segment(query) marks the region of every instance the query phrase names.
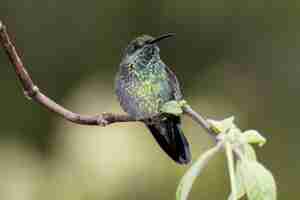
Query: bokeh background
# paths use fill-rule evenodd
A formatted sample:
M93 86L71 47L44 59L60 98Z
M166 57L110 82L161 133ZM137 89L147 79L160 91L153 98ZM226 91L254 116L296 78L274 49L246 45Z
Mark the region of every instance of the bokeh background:
M289 200L298 198L300 173L299 147L300 133L299 115L300 89L300 25L300 2L296 0L281 1L201 0L182 1L178 0L146 1L135 0L87 1L53 0L49 1L31 0L0 0L0 19L6 23L33 78L41 90L60 103L74 111L89 114L96 114L105 111L121 112L114 93L114 77L120 61L121 52L130 40L140 34L145 33L155 36L167 32L175 32L177 36L160 44L162 58L177 74L183 86L185 97L192 106L206 116L215 119L220 119L234 115L239 125L244 129L257 129L269 139L264 148L257 148L259 158L264 165L273 172L278 184L279 199ZM24 98L14 73L3 50L0 50L0 82L1 98L0 111L0 200L70 199L74 200L157 199L174 199L178 182L187 168L176 165L160 150L147 130L140 124L130 123L113 125L105 128L80 126L69 123ZM191 199L226 199L229 191L228 176L224 156L221 154L212 160L202 177L197 180L191 195ZM191 144L194 159L214 144L205 132L189 119L184 117L184 130Z

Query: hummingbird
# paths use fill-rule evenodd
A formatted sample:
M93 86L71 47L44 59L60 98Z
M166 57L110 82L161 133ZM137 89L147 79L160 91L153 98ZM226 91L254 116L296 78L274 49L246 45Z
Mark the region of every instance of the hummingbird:
M121 106L126 113L138 120L142 121L150 131L161 148L176 162L180 164L188 164L191 160L191 155L188 142L183 133L181 126L181 117L173 115L161 113L160 110L161 106L165 103L172 100L181 101L183 97L177 77L165 63L160 59L160 50L157 43L174 35L169 33L155 38L148 35L142 35L131 41L123 52L123 55L116 78L115 90Z

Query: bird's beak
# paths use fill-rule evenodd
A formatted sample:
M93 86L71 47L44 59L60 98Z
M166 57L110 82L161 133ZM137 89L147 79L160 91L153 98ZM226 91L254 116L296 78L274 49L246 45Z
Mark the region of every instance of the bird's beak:
M168 34L164 34L160 36L159 36L151 41L150 40L149 44L153 44L158 42L162 40L170 37L175 36L175 34L173 33L166 33Z

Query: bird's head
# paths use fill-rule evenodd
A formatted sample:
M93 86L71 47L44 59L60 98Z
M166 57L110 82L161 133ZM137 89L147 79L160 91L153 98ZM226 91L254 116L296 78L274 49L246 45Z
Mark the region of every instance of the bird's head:
M151 36L147 35L142 35L138 37L131 41L124 51L123 54L123 59L130 59L128 60L135 59L140 59L147 60L147 61L151 60L153 56L159 56L159 48L157 44L160 41L164 39L175 35L170 33L168 34L164 34L160 36L155 38Z

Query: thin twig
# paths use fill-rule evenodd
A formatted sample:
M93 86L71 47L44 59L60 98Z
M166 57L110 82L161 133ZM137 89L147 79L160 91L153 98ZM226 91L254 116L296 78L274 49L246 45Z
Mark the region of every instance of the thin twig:
M231 188L231 192L232 198L233 200L237 200L237 193L236 182L234 166L233 150L230 143L226 142L225 144L225 148L227 160L228 167L230 178Z
M135 119L127 115L116 114L110 113L104 113L100 115L91 116L87 115L83 115L75 113L61 106L42 93L34 83L31 78L23 64L21 59L16 50L15 46L12 42L4 24L0 20L0 42L4 49L21 83L23 91L25 96L35 101L49 110L59 115L65 119L74 123L85 125L93 125L106 126L106 125L118 122L125 122L136 121Z
M196 122L203 128L204 128L209 135L217 142L218 138L217 137L218 132L214 128L205 118L191 108L191 106L187 105L182 106L184 113L185 114L190 117Z

